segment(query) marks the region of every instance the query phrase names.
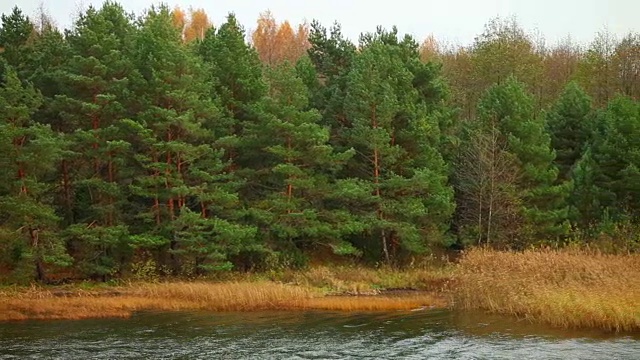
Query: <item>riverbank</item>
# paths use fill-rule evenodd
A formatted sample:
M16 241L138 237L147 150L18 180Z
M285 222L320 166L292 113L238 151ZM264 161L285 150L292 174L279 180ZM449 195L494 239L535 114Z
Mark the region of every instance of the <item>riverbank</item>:
M176 311L197 310L222 311L298 310L374 311L387 310L408 310L425 307L444 307L447 303L442 297L431 293L417 291L400 294L387 294L352 296L346 295L324 295L316 289L270 282L218 283L195 282L191 283L174 282L157 284L133 284L109 289L88 291L80 290L51 290L36 288L29 290L20 290L12 294L0 294L0 321L35 319L73 319L119 317L128 317L137 311Z
M458 265L455 277L455 285L451 288L454 301L454 307L458 309L476 309L515 316L529 321L544 323L563 328L597 328L610 331L640 331L640 254L609 255L587 250L533 250L517 253L475 249L465 253Z
M51 287L10 287L0 291L0 321L35 319L74 319L116 317L127 317L138 311L179 311L194 310L227 311L297 310L372 311L389 311L447 307L449 303L447 296L441 290L450 277L452 268L416 269L402 272L388 269L373 269L357 267L324 267L320 266L301 272L286 271L279 273L270 273L247 275L230 274L228 278L215 281L169 282L156 283L134 282L121 285L76 284Z
M519 317L523 320L567 328L595 328L611 331L640 331L640 255L608 255L582 250L504 252L474 249L465 253L456 264L444 264L401 271L348 266L315 266L305 271L288 271L243 275L231 273L222 278L206 281L149 283L137 282L109 286L80 284L52 287L8 288L0 289L0 321L32 319L77 319L97 317L127 317L138 311L173 311L196 310L224 311L298 310L371 311L389 311L437 308L451 308L459 310L480 310Z

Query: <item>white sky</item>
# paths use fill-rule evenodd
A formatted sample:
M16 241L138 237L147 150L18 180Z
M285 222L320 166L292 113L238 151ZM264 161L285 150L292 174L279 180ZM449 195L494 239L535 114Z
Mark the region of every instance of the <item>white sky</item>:
M177 4L184 9L203 8L215 24L220 24L228 12L233 11L247 30L254 29L259 12L270 9L278 21L287 19L293 24L305 20L319 19L327 28L335 20L342 24L344 34L355 41L361 32L373 31L378 24L388 28L396 24L401 33L410 33L420 41L432 33L440 40L463 45L470 44L476 36L482 32L484 25L495 16L516 16L520 25L528 31L539 31L545 38L548 44L553 44L570 34L573 40L583 44L589 43L596 32L605 28L620 37L631 31L640 31L638 16L640 12L640 0L421 0L394 0L390 1L362 0L317 0L313 1L295 0L164 0L172 7ZM103 0L0 0L0 13L8 13L17 4L27 15L33 16L41 3L61 28L68 28L77 9L93 4L99 6ZM140 15L142 11L159 2L151 0L120 0L121 4L128 10Z

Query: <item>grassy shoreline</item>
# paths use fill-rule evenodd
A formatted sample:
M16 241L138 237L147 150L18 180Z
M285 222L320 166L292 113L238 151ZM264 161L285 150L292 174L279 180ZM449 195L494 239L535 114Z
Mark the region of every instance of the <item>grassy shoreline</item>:
M464 255L457 267L455 284L451 289L455 308L480 310L516 316L531 321L564 328L596 328L608 331L640 331L640 254L609 255L587 250L531 250L523 252L502 252L490 250L474 249Z
M183 283L174 282L154 284L133 284L108 290L90 291L65 291L63 295L58 291L35 288L28 290L22 290L10 295L6 294L0 295L0 321L10 321L32 319L74 319L120 317L128 317L138 311L178 311L193 310L226 311L295 310L303 310L370 311L409 310L426 306L443 306L447 303L442 298L426 292L417 292L400 296L392 295L360 296L326 296L314 289L270 282L222 283L193 282Z
M452 308L458 310L478 310L514 316L530 321L566 328L595 328L611 331L640 331L640 254L622 255L607 255L581 250L534 250L522 252L501 252L492 250L474 249L465 253L458 263L426 268L403 270L316 266L301 272L288 271L246 276L234 275L226 279L211 281L148 283L140 282L114 286L87 287L80 284L51 287L11 287L0 289L0 321L32 319L79 319L97 317L127 317L135 312L148 310L167 311L200 310L219 311L302 310L365 311L387 311L438 308Z
M233 275L229 278L215 281L134 282L122 285L74 284L57 286L8 287L0 291L0 321L10 321L32 319L76 319L110 317L128 317L138 311L173 311L196 310L221 311L298 310L373 311L413 310L423 308L445 308L450 302L446 294L441 291L444 283L450 279L451 270L446 268L400 271L385 269L317 266L303 272L286 271L279 273L254 274L249 276Z

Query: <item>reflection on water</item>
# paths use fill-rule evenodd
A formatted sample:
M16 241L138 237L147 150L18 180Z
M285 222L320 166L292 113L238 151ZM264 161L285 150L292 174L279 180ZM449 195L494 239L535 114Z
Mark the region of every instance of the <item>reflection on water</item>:
M353 314L322 312L194 313L152 313L138 314L130 319L121 319L70 321L37 321L0 323L0 359L48 358L73 359L153 358L160 359L248 359L322 359L379 358L441 359L640 359L640 336L629 334L608 334L597 331L570 331L554 329L505 317L465 312L435 311L421 311L378 314L364 313Z

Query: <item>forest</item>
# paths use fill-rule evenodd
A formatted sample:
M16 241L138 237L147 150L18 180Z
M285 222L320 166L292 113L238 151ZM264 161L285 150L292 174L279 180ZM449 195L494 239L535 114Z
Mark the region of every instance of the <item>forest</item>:
M364 263L401 266L437 250L458 250L476 246L514 250L575 245L615 252L634 252L640 248L640 33L631 33L620 39L602 30L589 45L574 44L570 39L548 47L543 39L522 29L514 19L491 19L471 45L455 46L399 34L397 29L371 29L354 42L343 36L340 25L279 23L269 11L262 14L250 34L231 13L223 24L212 24L204 11L155 6L142 14L129 14L120 4L109 1L78 13L71 29L60 30L44 12L32 19L17 8L1 17L0 44L0 282L8 283L50 282L65 279L106 280L147 273L181 277L276 268L305 268L314 255L352 258Z

